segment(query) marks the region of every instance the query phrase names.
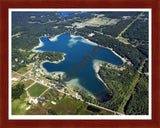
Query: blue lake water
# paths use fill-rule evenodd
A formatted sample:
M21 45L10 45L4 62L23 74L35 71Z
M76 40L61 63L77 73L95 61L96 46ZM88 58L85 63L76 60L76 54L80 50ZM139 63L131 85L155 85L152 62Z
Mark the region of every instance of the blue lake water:
M43 63L43 67L49 72L61 71L66 73L70 75L71 79L68 81L66 81L66 83L74 85L86 90L92 94L96 97L97 97L102 93L107 93L107 89L103 83L97 78L96 73L93 66L96 62L103 61L117 65L121 65L123 62L120 58L113 53L113 52L106 48L99 48L98 46L88 42L87 40L80 37L73 37L72 38L70 34L63 34L59 36L58 35L57 40L53 41L51 41L46 37L42 37L41 40L44 44L42 47L36 49L36 50L47 51L54 51L63 52L67 55L65 55L65 60L57 64L47 62Z
M67 15L71 13L74 13L76 11L60 11L61 13L61 17L65 17ZM83 11L80 13L87 13L87 11Z

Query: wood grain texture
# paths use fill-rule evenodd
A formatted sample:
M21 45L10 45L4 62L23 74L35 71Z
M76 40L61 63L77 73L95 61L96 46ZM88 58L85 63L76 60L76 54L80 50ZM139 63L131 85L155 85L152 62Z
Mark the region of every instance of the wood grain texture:
M0 128L59 128L57 127L63 128L106 128L110 127L115 128L136 128L134 127L141 128L159 128L160 126L160 81L160 54L159 50L160 46L160 31L159 33L160 27L160 0L132 0L134 1L126 0L81 0L33 0L13 0L15 1L7 0L1 0L0 3ZM8 8L151 8L152 10L152 120L8 120L8 40L9 42L8 35Z

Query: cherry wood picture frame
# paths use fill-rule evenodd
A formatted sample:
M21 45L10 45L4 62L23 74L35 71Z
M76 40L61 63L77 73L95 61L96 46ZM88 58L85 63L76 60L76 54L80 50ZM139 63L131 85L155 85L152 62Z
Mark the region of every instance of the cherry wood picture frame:
M0 128L40 128L76 128L91 128L89 127L96 128L106 128L110 127L115 128L130 128L134 127L141 128L159 128L160 126L160 81L160 54L159 50L160 46L160 31L159 33L160 27L160 0L133 0L135 1L127 0L38 0L12 0L14 1L8 0L0 0ZM8 79L9 53L8 55L9 39L8 31L9 29L9 20L8 22L9 14L9 8L102 8L106 9L113 8L148 8L152 9L152 49L152 97L151 101L152 107L152 120L9 120L8 95L8 88L9 86Z

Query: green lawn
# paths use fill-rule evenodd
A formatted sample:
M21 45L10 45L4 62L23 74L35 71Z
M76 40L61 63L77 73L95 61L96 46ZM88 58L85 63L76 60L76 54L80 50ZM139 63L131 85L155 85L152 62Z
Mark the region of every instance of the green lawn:
M25 74L28 70L27 71L27 67L24 67L20 68L17 72L21 74Z
M34 85L29 88L28 88L27 92L28 91L32 97L39 97L48 87L45 86L41 84L37 83L34 84Z

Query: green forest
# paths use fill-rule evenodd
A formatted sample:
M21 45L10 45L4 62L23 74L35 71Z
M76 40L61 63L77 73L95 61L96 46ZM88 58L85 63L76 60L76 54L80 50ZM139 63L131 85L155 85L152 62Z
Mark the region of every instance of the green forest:
M138 83L137 84L134 90L134 92L127 103L125 107L125 113L129 115L148 115L148 110L149 106L148 105L149 101L148 96L148 79L146 75L141 75L141 76Z
M15 99L21 98L19 97L25 92L24 87L26 86L22 83L18 83L16 86L12 87L12 97L13 101Z
M133 111L135 111L134 114L137 115L147 115L148 113L148 84L147 77L144 75L139 75L136 71L132 66L130 66L122 71L107 68L104 66L102 66L99 72L99 74L103 80L107 85L111 91L112 93L111 92L112 97L111 100L110 100L105 103L102 105L116 111L123 110L123 111L120 112L125 112L125 114L133 114ZM129 96L129 91L132 94L129 99L128 102L125 103L125 107L122 109L121 106L124 101L125 98ZM134 90L132 93L132 89ZM132 107L135 106L135 108ZM143 83L143 87L142 85ZM135 89L134 87L135 85ZM141 100L138 100L139 99Z
M41 61L47 60L51 62L61 60L63 59L64 53L59 52L47 51L46 52L40 53L38 55L39 58L37 58Z
M35 53L28 51L28 52L16 50L13 50L12 53L12 68L15 72L16 71L21 68L24 67L26 67L26 65L32 62L34 62L38 60L40 61L44 61L47 60L52 62L54 61L58 61L63 59L64 55L64 53L59 52L47 51L43 52ZM32 55L33 53L33 56L30 57L30 55Z

